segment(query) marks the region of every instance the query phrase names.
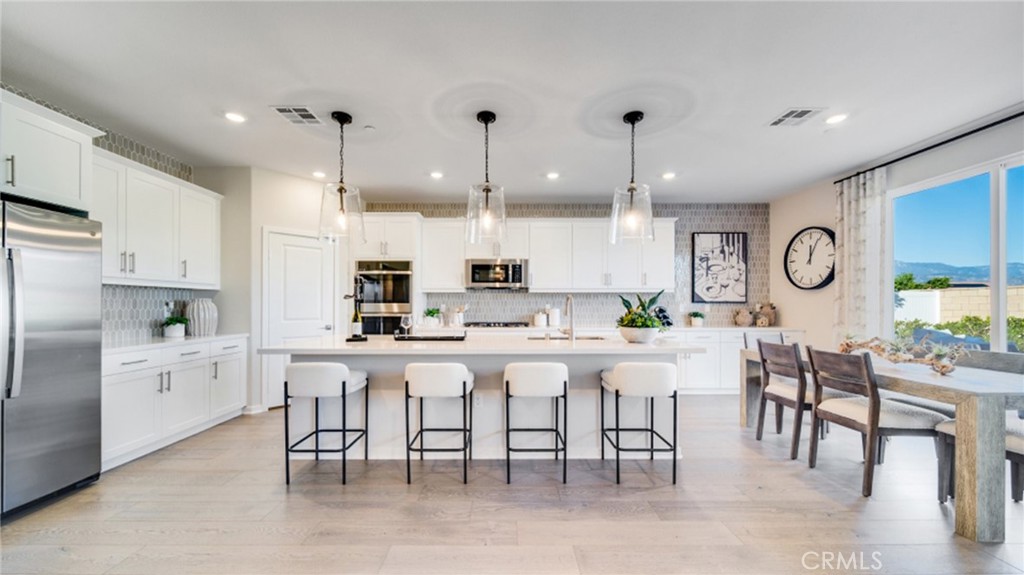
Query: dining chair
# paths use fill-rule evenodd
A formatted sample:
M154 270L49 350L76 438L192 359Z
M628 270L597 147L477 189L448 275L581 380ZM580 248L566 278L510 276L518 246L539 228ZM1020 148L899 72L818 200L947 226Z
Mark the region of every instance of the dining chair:
M761 362L761 396L759 404L756 435L758 441L762 440L765 415L768 400L775 404L777 433L781 433L781 414L786 406L794 410L794 415L790 453L790 459L797 459L804 411L813 408L813 388L808 387L805 369L800 354L798 344L788 345L769 343L760 338L757 342Z
M935 426L947 420L946 416L933 411L880 398L871 359L868 354L844 354L817 350L808 345L807 349L814 381L814 394L812 414L812 433L808 466L813 469L817 463L818 433L821 422L826 421L861 432L864 449L864 469L861 493L867 498L871 495L879 438L903 435L936 437ZM824 395L825 388L848 393L851 397L826 399Z
M1010 464L1011 474L1011 497L1014 502L1024 501L1024 422L1015 411L1007 411L1006 416L1006 446L1005 457ZM948 420L937 425L938 471L938 501L943 504L951 497L955 497L954 467L955 463L955 420Z

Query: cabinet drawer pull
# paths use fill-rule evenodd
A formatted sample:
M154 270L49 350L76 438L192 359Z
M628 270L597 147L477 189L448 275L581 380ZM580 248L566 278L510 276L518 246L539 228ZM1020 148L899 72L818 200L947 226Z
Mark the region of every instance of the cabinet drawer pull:
M213 365L214 368L213 379L218 379L219 371L219 362L214 362Z
M237 344L235 345L225 346L221 349L226 350L231 349L235 349L239 348L239 345Z
M16 187L15 164L15 155L11 155L6 159L10 166L9 174L9 178L6 183L13 187Z
M120 254L120 272L124 274L127 270L127 252L122 251Z
M187 278L187 260L182 260L182 278Z
M642 277L642 283L645 287L647 284L647 273L645 272L643 272Z
M171 391L171 372L169 369L166 373L166 391L169 392Z
M158 393L163 393L164 391L164 372L159 373L159 380Z
M149 361L148 359L143 359L139 360L125 362L121 362L121 366L137 365L140 364L145 363Z
M201 353L201 350L196 350L189 352L185 353L181 353L180 356L183 357L189 356L196 355Z
M131 252L128 257L129 264L128 269L129 273L135 273L136 269L136 256L135 252Z

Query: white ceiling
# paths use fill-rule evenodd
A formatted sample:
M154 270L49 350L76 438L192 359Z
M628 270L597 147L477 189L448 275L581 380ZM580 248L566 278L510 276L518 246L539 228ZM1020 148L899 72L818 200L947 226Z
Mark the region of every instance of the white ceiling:
M505 186L508 201L607 201L612 187L628 181L628 128L620 116L635 108L648 116L638 127L637 180L651 184L655 201L762 201L851 170L881 156L1024 101L1024 3L590 2L149 3L52 3L4 1L2 5L2 79L8 83L197 166L257 166L308 178L315 169L337 175L337 126L328 118L331 109L343 109L356 118L346 137L346 181L361 187L367 201L462 201L468 186L482 179L482 127L474 120L477 110L492 109L499 117L491 132L491 179ZM310 105L329 125L317 128L291 126L272 111L270 105ZM767 127L769 121L789 107L826 107L820 116L799 127ZM222 119L226 110L243 112L250 120L238 126ZM849 113L847 122L827 130L825 115ZM673 182L659 178L667 170L679 174ZM543 177L550 170L563 175L555 182ZM445 172L442 181L429 179L433 170Z

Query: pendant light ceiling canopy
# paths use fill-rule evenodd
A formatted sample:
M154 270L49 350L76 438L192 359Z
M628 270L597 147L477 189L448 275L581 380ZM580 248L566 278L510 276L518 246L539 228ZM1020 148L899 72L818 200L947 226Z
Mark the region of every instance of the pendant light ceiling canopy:
M505 237L506 225L506 215L503 188L489 180L489 125L496 121L496 113L485 110L479 112L476 117L478 122L484 124L484 167L485 177L483 183L471 186L468 199L466 221L466 242L472 244L477 244L501 241Z
M624 188L618 187L614 191L610 228L610 243L616 244L631 240L646 241L654 241L654 231L650 187L644 184L637 184L635 180L635 142L636 124L643 120L644 114L640 111L632 111L624 114L623 121L631 126L631 168L629 185Z
M344 183L344 127L352 123L352 115L342 111L332 111L331 116L339 125L339 177L337 182L329 182L324 185L321 205L319 233L321 238L328 241L335 241L339 238L348 237L355 241L366 243L363 222L363 211L358 187Z

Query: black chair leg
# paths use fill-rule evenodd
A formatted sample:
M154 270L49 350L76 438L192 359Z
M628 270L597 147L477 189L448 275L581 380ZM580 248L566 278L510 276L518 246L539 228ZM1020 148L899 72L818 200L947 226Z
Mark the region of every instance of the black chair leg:
M419 397L419 410L418 414L419 422L419 428L421 431L424 427L424 401L423 397ZM424 458L424 452L420 450L419 455L419 459L422 461ZM421 434L420 445L423 448L423 437Z
M616 472L616 483L620 485L621 480L620 473L620 450L621 446L620 429L620 400L621 394L617 389L615 392L615 438Z
M599 389L600 405L599 409L600 413L600 441L601 445L600 449L601 459L605 460L605 446L606 440L605 431L605 389L603 385Z
M406 452L407 474L407 484L411 484L411 438L410 423L409 402L410 398L408 381L405 384L405 415L406 437Z
M559 459L558 444L559 414L559 397L555 396L553 399L553 405L554 425L555 433L553 434L554 454L554 458L556 461Z
M564 381L562 407L563 407L562 430L562 448L565 450L563 454L563 484L567 484L567 464L568 460L567 441L568 436L567 415L567 400L568 396L567 391L567 380L565 383Z
M1011 461L1011 494L1013 502L1021 502L1024 498L1024 462L1015 461Z
M673 426L672 457L672 467L673 465L672 480L674 486L677 480L677 473L678 463L677 459L678 455L678 406L677 404L678 392L677 390L673 392Z
M649 457L652 462L654 459L655 437L654 428L655 423L654 422L655 417L654 414L654 399L652 396L650 399L650 431L648 439L650 451Z
M510 396L508 390L508 382L506 382L505 401L505 426L506 448L506 479L507 484L510 484L511 472L511 465L510 461L511 457L511 450L510 443L511 439L510 426Z
M364 408L364 428L363 432L364 434L363 438L364 442L364 459L369 463L369 442L368 438L369 420L369 379L367 378L366 386L364 388L365 403Z
M314 436L315 456L315 460L319 461L320 450L319 447L319 426L320 422L319 409L319 399L317 396L314 400L314 431L316 431Z
M467 431L469 428L467 417L467 400L470 399L466 390L466 383L463 381L463 392L462 396L463 406L462 412L463 420L463 461L464 465L463 474L463 483L468 484L468 455L470 447L470 440ZM472 408L472 402L468 401L470 411Z
M290 443L289 420L289 414L290 408L288 390L288 383L284 381L284 424L285 428L284 432L285 442L286 478L286 485L290 485Z
M342 384L342 432L341 430L342 438L342 485L346 485L347 481L347 423L347 382L343 381Z

